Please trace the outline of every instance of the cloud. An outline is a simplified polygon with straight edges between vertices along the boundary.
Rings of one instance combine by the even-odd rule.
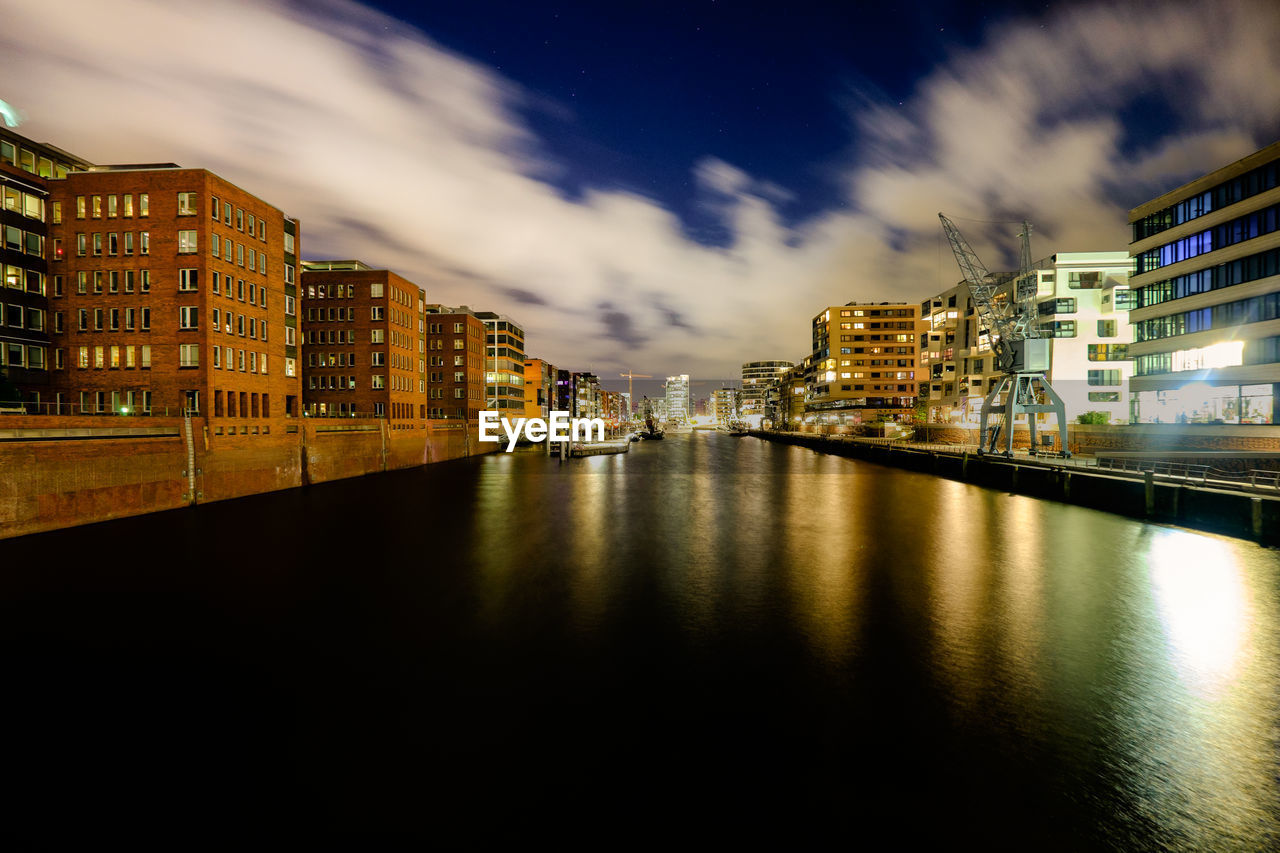
[[[837,167],[844,203],[796,225],[784,224],[777,211],[793,194],[709,153],[688,168],[731,239],[710,246],[689,238],[683,223],[658,201],[625,191],[587,188],[570,199],[544,178],[564,172],[549,140],[538,138],[519,117],[523,107],[551,114],[545,99],[380,14],[347,2],[288,4],[276,2],[160,3],[141,0],[60,3],[53,28],[47,2],[10,0],[0,35],[0,80],[22,80],[18,105],[30,118],[23,131],[99,162],[172,161],[213,170],[302,219],[304,256],[352,257],[392,269],[427,288],[429,300],[506,312],[525,325],[529,352],[563,366],[733,376],[743,360],[801,357],[809,348],[809,320],[818,308],[851,300],[922,299],[959,279],[943,244],[935,213],[980,219],[1031,218],[1036,225],[1036,253],[1125,248],[1125,208],[1273,141],[1280,128],[1280,12],[1268,2],[1067,5],[1043,18],[997,25],[979,46],[944,56],[901,105],[864,90],[833,92],[851,115],[850,156]],[[977,226],[967,235],[990,266],[997,267],[1016,243],[1011,229]],[[1172,119],[1171,132],[1157,134],[1127,113],[1143,98],[1164,105]]]

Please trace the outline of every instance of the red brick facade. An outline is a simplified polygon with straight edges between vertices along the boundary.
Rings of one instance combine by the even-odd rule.
[[[388,270],[370,270],[356,261],[350,268],[327,269],[325,262],[304,268],[302,284],[303,354],[303,399],[307,414],[312,417],[375,416],[389,419],[406,427],[411,420],[422,427],[428,415],[425,322],[425,290]]]
[[[53,384],[63,409],[86,413],[193,414],[243,427],[243,419],[266,420],[299,414],[300,376],[289,335],[293,266],[285,261],[296,253],[297,222],[287,222],[281,211],[204,169],[115,167],[69,174],[65,180],[52,182],[50,200],[60,207],[61,221],[50,224],[50,309],[54,331]]]

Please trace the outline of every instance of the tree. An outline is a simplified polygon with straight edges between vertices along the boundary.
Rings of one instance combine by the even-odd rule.
[[[1077,422],[1080,424],[1089,424],[1104,425],[1110,423],[1110,416],[1108,413],[1099,411],[1088,411],[1077,416]]]

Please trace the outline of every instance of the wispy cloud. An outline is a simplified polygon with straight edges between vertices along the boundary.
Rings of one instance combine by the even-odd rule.
[[[520,108],[541,100],[483,66],[449,52],[404,25],[351,3],[175,2],[70,0],[58,5],[56,27],[47,2],[8,2],[0,38],[0,74],[15,90],[0,93],[28,114],[26,132],[101,162],[169,161],[210,168],[303,219],[305,254],[365,259],[416,280],[438,301],[507,311],[525,324],[531,353],[562,364],[732,376],[742,360],[801,356],[808,347],[808,320],[819,306],[856,299],[923,298],[958,278],[940,243],[936,211],[980,218],[1029,217],[1037,224],[1037,252],[1125,248],[1124,208],[1272,141],[1280,128],[1280,12],[1268,2],[1071,5],[1043,19],[998,26],[980,47],[946,57],[901,107],[861,92],[851,100],[854,136],[842,174],[849,207],[788,227],[777,212],[791,195],[708,153],[689,168],[731,236],[729,246],[710,247],[689,239],[675,216],[652,199],[621,191],[588,191],[571,199],[542,178],[560,170],[548,145],[520,120]],[[1134,104],[1157,102],[1174,123],[1173,133],[1152,137]],[[981,231],[970,236],[994,266],[1001,250]]]

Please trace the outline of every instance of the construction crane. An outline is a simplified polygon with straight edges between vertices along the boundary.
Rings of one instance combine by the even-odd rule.
[[[939,218],[976,305],[980,327],[987,330],[997,365],[1004,374],[988,391],[981,410],[979,452],[995,453],[1002,437],[1004,456],[1012,456],[1014,423],[1018,415],[1026,414],[1032,451],[1036,448],[1036,414],[1051,413],[1056,415],[1061,453],[1068,457],[1065,403],[1045,377],[1050,365],[1050,343],[1037,324],[1037,279],[1031,273],[1030,222],[1022,221],[1019,273],[1013,283],[1013,299],[1001,298],[998,293],[1003,281],[990,273],[951,220],[939,212]]]
[[[627,373],[619,373],[620,377],[628,379],[628,407],[633,406],[634,400],[632,389],[632,380],[635,378],[653,378],[652,375],[640,374],[635,374],[629,369]],[[628,412],[629,416],[632,413]]]

